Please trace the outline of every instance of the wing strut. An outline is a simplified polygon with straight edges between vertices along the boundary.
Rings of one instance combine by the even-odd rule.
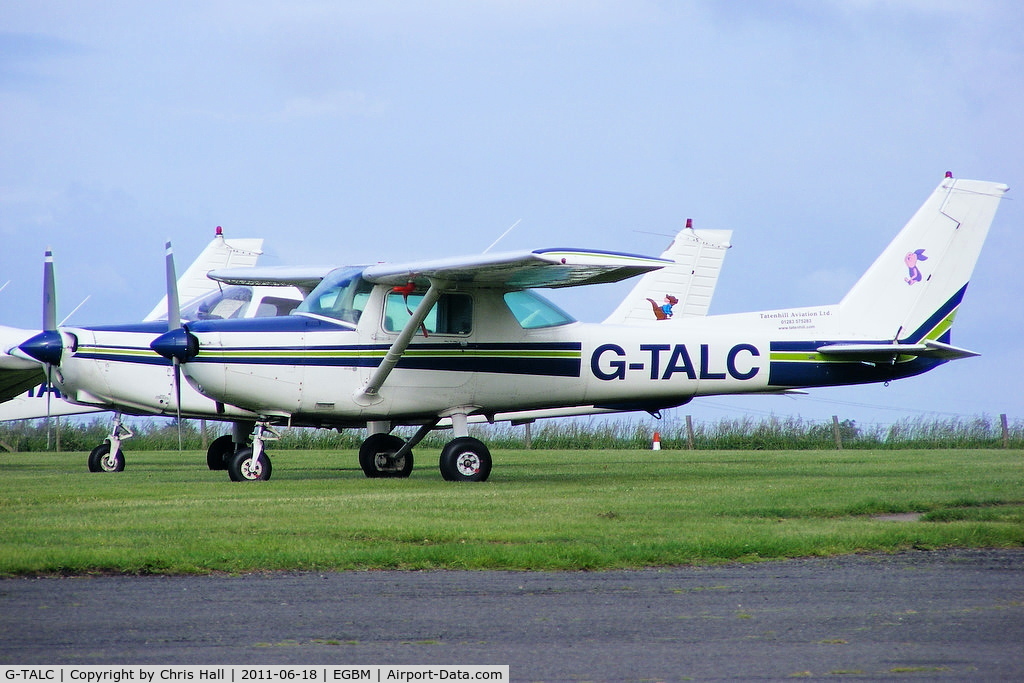
[[[406,350],[412,339],[431,309],[437,302],[447,283],[430,277],[430,285],[423,298],[389,349],[382,362],[376,369],[364,387],[358,390],[354,396],[354,400],[361,405],[370,405],[381,400],[378,395],[379,390]]]

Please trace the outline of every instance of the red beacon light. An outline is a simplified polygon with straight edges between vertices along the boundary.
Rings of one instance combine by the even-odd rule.
[[[393,291],[406,297],[414,293],[416,288],[415,281],[409,280],[407,284],[393,287]]]
[[[688,218],[686,219],[685,228],[688,229],[693,229],[693,220],[692,218]]]
[[[220,226],[216,226],[215,232],[215,236],[218,237],[223,237],[223,228]]]
[[[950,179],[954,178],[953,177],[953,173],[951,171],[947,171],[945,174],[945,178]]]

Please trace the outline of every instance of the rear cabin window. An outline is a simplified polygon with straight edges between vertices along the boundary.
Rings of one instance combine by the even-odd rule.
[[[252,297],[252,289],[247,286],[236,285],[215,291],[183,307],[181,311],[181,318],[187,321],[233,319],[243,317]]]
[[[523,329],[534,329],[558,326],[575,322],[574,318],[532,290],[521,290],[505,293],[504,299],[507,306]]]
[[[273,297],[264,297],[260,302],[255,317],[273,317],[289,315],[298,305],[298,301]]]
[[[473,300],[469,295],[457,293],[444,293],[432,308],[425,319],[423,325],[428,334],[453,335],[466,335],[472,332]],[[423,292],[405,295],[392,291],[386,297],[383,326],[386,331],[396,333],[402,330],[423,298]]]

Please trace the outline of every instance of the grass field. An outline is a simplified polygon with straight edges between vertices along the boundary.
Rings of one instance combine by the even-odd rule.
[[[433,449],[417,453],[417,468],[408,480],[365,480],[353,454],[318,451],[273,451],[274,473],[271,482],[231,484],[224,472],[209,472],[202,452],[127,452],[128,469],[120,474],[89,474],[84,454],[0,453],[0,575],[67,573],[185,573],[394,568],[551,569],[602,569],[714,563],[918,548],[1024,546],[1024,452],[1016,449],[883,451],[686,451],[664,450],[535,451],[495,450],[492,479],[484,484],[454,484],[441,481]],[[890,513],[924,513],[917,521],[883,521],[873,517]]]

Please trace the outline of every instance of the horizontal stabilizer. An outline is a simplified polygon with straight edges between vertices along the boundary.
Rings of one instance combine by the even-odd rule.
[[[979,356],[978,353],[933,340],[926,340],[921,343],[915,344],[886,343],[878,344],[863,343],[855,344],[830,344],[816,348],[817,352],[829,356],[837,356],[850,360],[858,360],[868,362],[890,361],[897,356],[909,356],[951,360]]]

